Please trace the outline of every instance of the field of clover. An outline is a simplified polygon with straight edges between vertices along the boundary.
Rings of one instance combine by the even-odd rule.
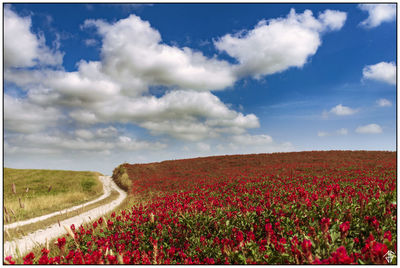
[[[220,264],[387,264],[386,255],[390,251],[397,255],[396,152],[330,151],[226,156],[170,161],[149,164],[123,165],[133,183],[129,194],[145,198],[151,193],[158,193],[150,201],[117,211],[82,226],[71,226],[69,234],[58,239],[54,249],[43,249],[40,255],[28,254],[22,259],[25,264]],[[13,256],[7,256],[4,263],[14,263]]]

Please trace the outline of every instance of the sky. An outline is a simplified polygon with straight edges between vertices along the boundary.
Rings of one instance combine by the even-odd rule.
[[[4,30],[3,73],[4,167],[23,168],[89,170],[111,175],[114,168],[123,163],[143,163],[215,155],[322,150],[396,150],[396,4],[232,4],[31,4],[3,4]]]

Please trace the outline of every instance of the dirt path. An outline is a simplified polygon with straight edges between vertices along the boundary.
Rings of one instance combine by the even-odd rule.
[[[106,176],[99,176],[99,180],[102,182],[103,186],[103,195],[102,195],[96,199],[83,204],[82,204],[69,208],[59,211],[26,220],[4,225],[4,229],[10,229],[22,226],[44,220],[58,215],[67,213],[80,209],[84,207],[102,200],[110,196],[111,192],[111,185],[109,182],[109,178]]]
[[[4,256],[8,256],[11,255],[15,256],[17,247],[21,255],[24,255],[34,247],[39,244],[45,245],[46,241],[46,237],[50,241],[51,239],[56,238],[62,235],[66,232],[63,226],[65,225],[69,226],[74,223],[76,227],[77,226],[101,216],[109,212],[119,205],[126,197],[126,192],[120,189],[112,180],[110,176],[102,176],[101,180],[106,188],[111,192],[111,188],[119,192],[119,197],[115,200],[108,204],[104,205],[83,213],[77,216],[61,221],[60,220],[60,225],[57,223],[50,226],[45,229],[38,230],[23,237],[19,239],[11,241],[4,242]],[[56,212],[57,215],[61,212]],[[87,205],[87,203],[83,205]],[[38,218],[34,218],[33,220]]]

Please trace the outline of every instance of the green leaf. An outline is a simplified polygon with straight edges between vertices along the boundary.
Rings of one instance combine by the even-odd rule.
[[[332,231],[331,234],[332,242],[335,243],[340,237],[340,233],[338,232]]]

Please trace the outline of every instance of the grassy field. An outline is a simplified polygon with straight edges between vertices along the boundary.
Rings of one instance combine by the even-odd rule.
[[[4,190],[4,211],[3,215],[5,224],[27,219],[43,215],[57,211],[92,200],[100,196],[103,192],[103,188],[102,184],[98,179],[99,173],[91,172],[51,170],[16,169],[4,168]]]

